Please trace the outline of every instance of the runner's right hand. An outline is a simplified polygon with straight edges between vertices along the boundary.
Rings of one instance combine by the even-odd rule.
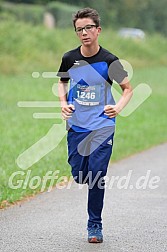
[[[66,120],[68,120],[71,116],[72,118],[72,113],[74,112],[75,108],[73,104],[71,104],[63,106],[61,110],[62,116],[63,119]]]

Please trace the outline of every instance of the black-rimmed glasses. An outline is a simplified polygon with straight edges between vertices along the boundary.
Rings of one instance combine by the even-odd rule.
[[[82,34],[83,30],[85,30],[87,32],[91,31],[93,27],[98,27],[95,25],[87,25],[84,27],[79,27],[75,29],[76,33],[78,34]]]

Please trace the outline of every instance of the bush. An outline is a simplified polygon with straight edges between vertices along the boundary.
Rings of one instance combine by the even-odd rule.
[[[10,18],[12,17],[16,19],[17,20],[22,21],[29,22],[33,24],[40,24],[43,22],[44,8],[43,6],[34,5],[24,4],[16,4],[6,3],[1,6],[1,10],[0,17],[2,19],[4,19],[4,13],[8,14],[9,19]],[[6,16],[7,18],[7,15]]]
[[[72,25],[72,16],[77,10],[78,12],[79,7],[72,5],[70,5],[58,2],[52,2],[48,4],[46,10],[52,14],[55,18],[56,22],[56,25],[59,27],[67,27]]]

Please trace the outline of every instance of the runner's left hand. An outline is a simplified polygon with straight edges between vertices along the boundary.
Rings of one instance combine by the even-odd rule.
[[[104,108],[104,112],[106,113],[103,113],[109,117],[109,118],[113,118],[117,116],[118,115],[120,111],[118,107],[116,106],[118,105],[105,105]]]

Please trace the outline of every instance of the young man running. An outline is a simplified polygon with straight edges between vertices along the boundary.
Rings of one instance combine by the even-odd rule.
[[[103,242],[102,227],[102,214],[105,184],[105,177],[108,165],[112,152],[114,131],[115,127],[115,118],[126,105],[132,96],[132,89],[127,77],[127,72],[124,70],[117,57],[99,45],[98,38],[101,32],[100,21],[100,17],[95,9],[85,8],[78,11],[73,18],[74,29],[81,43],[80,46],[64,54],[58,74],[60,78],[58,85],[59,94],[61,105],[63,119],[67,120],[67,127],[68,133],[67,137],[68,147],[68,161],[71,166],[71,171],[74,178],[77,183],[88,183],[88,221],[87,225],[88,235],[88,242],[95,243]],[[114,78],[120,85],[122,92],[121,98],[116,105],[111,92],[111,86]],[[68,83],[70,79],[70,87],[68,91]]]

